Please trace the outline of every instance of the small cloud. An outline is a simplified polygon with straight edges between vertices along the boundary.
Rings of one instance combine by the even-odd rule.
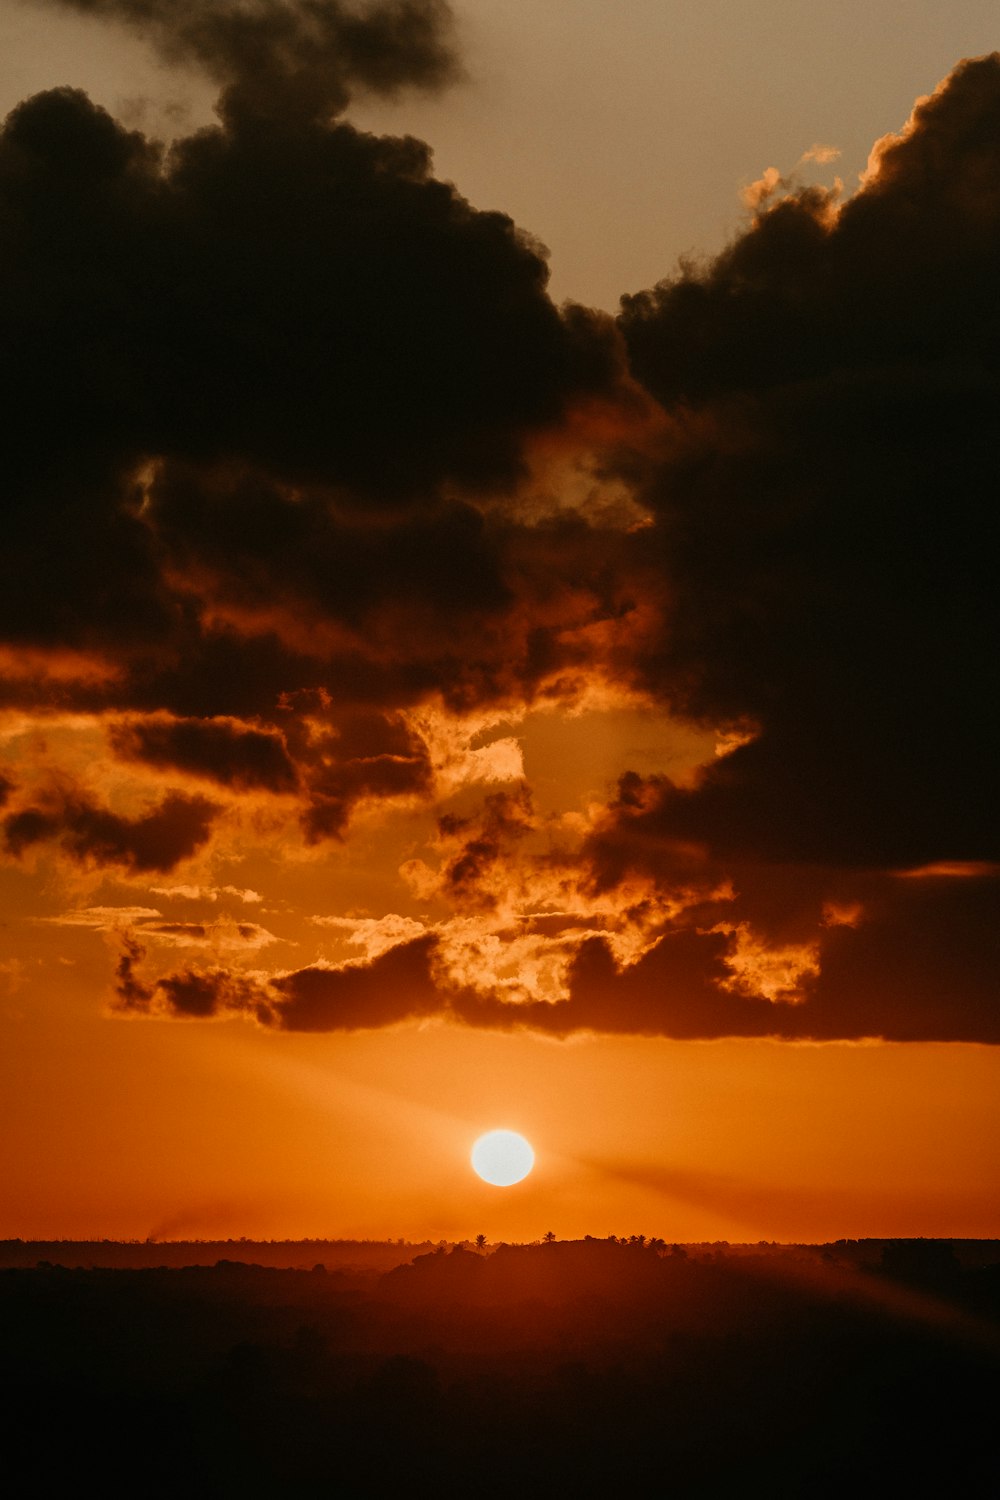
[[[725,730],[719,730],[716,734],[714,750],[715,757],[719,759],[726,757],[743,746],[752,742],[757,737],[758,729],[740,728],[732,728]]]
[[[336,929],[343,933],[347,942],[362,949],[366,960],[371,960],[402,942],[411,941],[424,935],[426,931],[425,925],[419,921],[396,913],[389,913],[379,918],[361,917],[330,917],[316,916],[311,919],[317,925]]]
[[[141,923],[143,938],[176,947],[197,947],[208,946],[221,950],[259,949],[279,940],[276,936],[258,924],[222,919],[207,923],[189,922],[145,922]]]
[[[247,904],[258,904],[263,900],[259,893],[249,888],[244,889],[229,885],[214,887],[186,884],[165,887],[150,887],[150,892],[169,900],[180,900],[215,903],[222,897],[229,897]]]
[[[740,196],[744,206],[753,211],[757,211],[780,189],[787,186],[786,180],[777,168],[772,166],[765,169],[759,178],[741,190]]]
[[[812,161],[821,164],[826,164],[838,159],[842,154],[840,148],[815,142],[801,157],[800,164]]]
[[[262,900],[261,895],[252,889],[241,889],[231,885],[227,885],[219,888],[219,894],[230,896],[247,904],[259,904]]]
[[[85,928],[94,931],[113,933],[140,929],[144,939],[172,946],[210,946],[220,949],[257,949],[279,940],[258,923],[235,921],[229,918],[221,918],[208,922],[169,921],[158,909],[139,906],[94,906],[72,910],[54,917],[44,917],[37,920],[52,925]]]
[[[723,959],[732,977],[722,983],[724,988],[751,998],[762,998],[773,1004],[801,1004],[805,999],[805,987],[808,981],[816,979],[820,971],[818,948],[814,942],[771,946],[751,930],[748,924],[740,923],[734,928],[720,924],[714,931],[733,933],[733,946]]]
[[[93,906],[73,910],[54,916],[37,918],[45,924],[86,928],[97,931],[111,932],[159,919],[162,915],[158,909],[139,906]]]

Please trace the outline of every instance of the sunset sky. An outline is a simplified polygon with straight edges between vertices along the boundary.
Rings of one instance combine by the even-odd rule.
[[[0,568],[0,1237],[507,1237],[645,1232],[677,1241],[1000,1235],[1000,1103],[995,549],[986,525],[1000,488],[1000,72],[995,5],[967,0],[815,8],[797,0],[578,0],[386,0],[0,0],[0,287],[6,526]],[[522,1131],[536,1149],[536,1170],[515,1188],[490,1188],[469,1170],[471,1142],[493,1126]]]

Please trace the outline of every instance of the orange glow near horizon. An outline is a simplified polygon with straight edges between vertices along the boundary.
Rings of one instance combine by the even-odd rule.
[[[335,1037],[276,1037],[238,1023],[108,1022],[86,1003],[88,974],[67,969],[61,997],[33,976],[3,1008],[19,1034],[20,1062],[2,1088],[6,1186],[0,1236],[28,1238],[467,1238],[483,1231],[491,1241],[643,1232],[672,1241],[821,1241],[844,1236],[1000,1236],[993,1186],[1000,1175],[1000,1147],[989,1123],[1000,1073],[996,1048],[953,1045],[794,1045],[765,1042],[677,1043],[646,1038],[602,1038],[561,1043],[524,1034],[501,1036],[438,1024]],[[513,1193],[499,1193],[468,1171],[468,1141],[498,1118],[514,1118],[538,1151],[535,1172]]]
[[[250,971],[294,966],[317,953],[334,963],[376,957],[424,930],[429,893],[406,896],[396,868],[430,827],[414,809],[391,820],[361,820],[352,841],[329,855],[274,844],[190,863],[181,874],[125,879],[41,861],[2,873],[12,955],[0,969],[0,1021],[11,1044],[3,1049],[0,1125],[7,1161],[0,1236],[28,1238],[328,1237],[531,1240],[551,1229],[561,1237],[642,1232],[673,1241],[821,1240],[865,1236],[1000,1235],[995,1193],[1000,1154],[990,1118],[1000,1081],[999,1049],[957,1044],[678,1042],[647,1036],[576,1036],[566,1042],[525,1032],[498,1033],[436,1020],[345,1034],[286,1036],[233,1019],[210,1022],[113,1018],[100,1003],[123,932],[137,932],[159,964],[227,960],[241,951]],[[508,743],[529,776],[544,816],[558,819],[608,788],[618,767],[670,765],[678,779],[714,754],[713,736],[692,734],[639,707],[565,717],[547,710],[490,726],[480,743]],[[786,1006],[816,961],[810,945],[763,946],[744,930],[731,953],[729,986]],[[499,1120],[515,1121],[538,1151],[535,1171],[512,1193],[500,1193],[468,1172],[468,1142]],[[396,909],[395,917],[339,917],[315,911],[319,880],[327,913],[366,888],[368,909]],[[47,742],[62,749],[93,747],[95,726],[55,723]],[[481,769],[461,732],[447,755],[457,785]],[[482,918],[469,916],[447,941],[471,943],[462,962],[481,949]],[[822,919],[833,928],[865,922],[859,906],[833,902]],[[589,921],[609,920],[614,908],[588,896]],[[536,901],[546,894],[541,872],[526,894]]]

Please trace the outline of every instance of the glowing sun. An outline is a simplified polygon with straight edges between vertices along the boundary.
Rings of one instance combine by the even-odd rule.
[[[471,1153],[471,1162],[474,1170],[484,1181],[497,1186],[510,1186],[523,1180],[531,1171],[534,1165],[535,1157],[533,1148],[523,1136],[510,1130],[499,1129],[488,1132],[476,1140]]]

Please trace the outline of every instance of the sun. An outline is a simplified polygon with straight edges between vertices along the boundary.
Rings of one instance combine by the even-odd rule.
[[[511,1186],[523,1180],[532,1170],[535,1160],[535,1154],[531,1145],[522,1135],[509,1130],[497,1129],[483,1135],[474,1142],[471,1154],[471,1163],[476,1173],[485,1181],[496,1186]]]

